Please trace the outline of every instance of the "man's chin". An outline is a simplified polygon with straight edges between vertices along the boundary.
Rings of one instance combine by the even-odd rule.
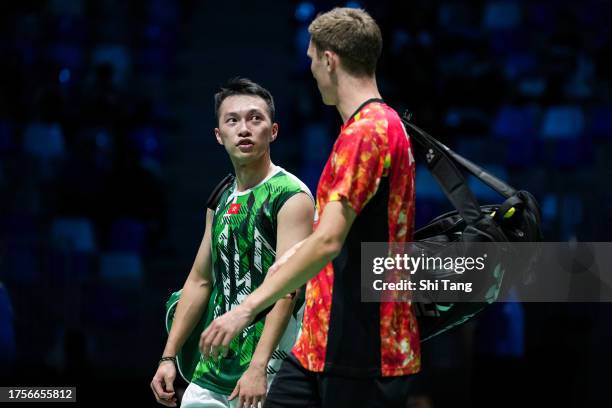
[[[251,163],[255,162],[261,159],[262,153],[255,150],[253,151],[244,152],[240,151],[234,152],[231,156],[231,160],[235,163],[241,165],[247,165]]]

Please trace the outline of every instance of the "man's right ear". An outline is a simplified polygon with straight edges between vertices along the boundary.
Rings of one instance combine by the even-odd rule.
[[[220,136],[220,133],[219,128],[215,128],[214,131],[216,139],[218,143],[218,144],[223,145],[223,142]]]

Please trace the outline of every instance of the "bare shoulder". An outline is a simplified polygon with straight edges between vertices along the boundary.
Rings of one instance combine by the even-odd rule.
[[[284,203],[279,212],[279,218],[284,218],[299,219],[303,217],[312,222],[314,211],[314,205],[312,197],[305,192],[301,192],[295,194]]]

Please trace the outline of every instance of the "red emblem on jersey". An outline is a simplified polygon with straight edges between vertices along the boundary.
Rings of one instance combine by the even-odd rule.
[[[231,215],[238,214],[241,206],[241,204],[237,203],[233,203],[235,204],[231,204],[227,212],[227,214]]]

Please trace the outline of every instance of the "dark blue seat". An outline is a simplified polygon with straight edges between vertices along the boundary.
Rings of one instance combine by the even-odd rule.
[[[107,252],[100,254],[99,263],[99,273],[102,281],[111,284],[117,285],[124,288],[139,288],[143,285],[144,278],[142,260],[139,254],[127,252]]]
[[[29,124],[25,130],[23,140],[23,148],[25,152],[37,158],[44,160],[54,159],[63,157],[66,153],[65,142],[63,131],[60,125],[55,123],[47,123],[35,122]]]
[[[159,129],[151,126],[145,126],[134,129],[129,135],[129,141],[139,154],[141,158],[147,157],[148,158],[152,158],[158,161],[162,161],[164,147],[161,133]]]
[[[558,209],[559,203],[558,196],[554,194],[546,194],[543,198],[541,202],[541,209],[542,217],[544,224],[549,224],[553,222],[557,219],[558,213]]]
[[[535,72],[538,66],[538,60],[534,54],[526,52],[515,52],[506,56],[503,69],[505,77],[510,80],[514,80]]]
[[[612,140],[612,106],[596,106],[590,113],[590,123],[588,133],[594,137],[599,139],[603,139]]]
[[[541,125],[541,136],[545,139],[573,139],[577,138],[583,133],[585,125],[585,119],[581,108],[576,105],[558,105],[551,106],[545,111]]]
[[[515,139],[520,140],[535,136],[537,125],[537,118],[538,114],[537,109],[529,107],[521,107],[509,105],[505,105],[500,108],[494,120],[492,128],[492,133],[494,137],[504,139]]]
[[[122,84],[129,78],[132,64],[132,58],[129,49],[123,45],[115,44],[102,44],[95,47],[91,52],[91,62],[93,66],[105,64],[112,66],[113,70],[113,80],[115,83]]]
[[[445,199],[444,193],[441,189],[438,184],[429,171],[424,165],[417,165],[416,169],[415,192],[417,199],[428,199],[441,200]]]
[[[484,9],[482,15],[482,25],[485,29],[492,30],[508,30],[516,27],[521,23],[522,17],[522,12],[519,5],[515,2],[507,1],[489,1],[484,5]]]
[[[52,221],[51,232],[51,236],[53,247],[62,250],[70,252],[94,253],[97,249],[95,229],[91,220],[83,217],[59,217]]]

